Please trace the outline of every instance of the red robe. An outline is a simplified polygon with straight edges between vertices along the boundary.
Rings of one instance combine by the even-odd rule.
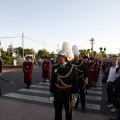
[[[99,67],[97,63],[96,63],[94,67],[94,79],[93,80],[96,85],[98,78]]]
[[[87,87],[90,88],[92,86],[92,82],[95,81],[96,81],[95,78],[96,67],[96,63],[89,63],[88,74],[88,83]]]
[[[50,62],[48,61],[44,61],[42,64],[42,78],[46,78],[50,79]]]
[[[31,84],[32,84],[32,75],[33,67],[33,63],[31,62],[24,62],[23,65],[24,79],[24,83]]]

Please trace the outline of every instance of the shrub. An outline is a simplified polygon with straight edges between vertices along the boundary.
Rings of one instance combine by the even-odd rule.
[[[3,65],[12,65],[13,63],[13,59],[11,57],[3,56],[2,57],[3,61]]]

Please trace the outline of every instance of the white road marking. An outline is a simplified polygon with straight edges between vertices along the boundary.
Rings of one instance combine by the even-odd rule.
[[[96,82],[99,84],[102,84],[102,82],[100,81]]]
[[[17,91],[28,92],[35,93],[39,93],[42,94],[40,93],[45,94],[50,94],[50,92],[48,91],[40,90],[30,89],[26,89],[24,88]]]
[[[26,95],[13,93],[9,93],[4,95],[5,96],[15,98],[27,100],[34,101],[42,102],[51,103],[49,99],[49,98],[42,97],[36,96]]]
[[[90,90],[102,90],[102,87],[91,87]]]
[[[98,91],[92,90],[88,90],[88,95],[89,93],[96,94],[102,94],[102,91]]]
[[[18,90],[19,91],[26,92],[37,93],[41,94],[45,94],[49,95],[51,93],[48,91],[41,90],[27,89],[23,89],[25,88]],[[101,101],[101,97],[94,96],[90,96],[86,95],[86,99],[92,100],[96,100]],[[97,92],[99,92],[98,90]],[[96,91],[95,90],[95,92],[96,92]],[[90,93],[90,92],[89,91],[89,93]]]
[[[38,84],[45,85],[50,85],[50,83],[46,82],[41,82]]]
[[[101,86],[103,85],[101,84],[96,84],[96,87]]]
[[[36,85],[32,85],[29,87],[34,88],[42,88],[51,89],[49,88],[51,87],[47,86]]]
[[[92,100],[101,101],[101,97],[96,96],[92,96],[86,95],[86,97],[85,98],[89,100]]]
[[[90,104],[86,103],[86,108],[93,110],[101,110],[101,105],[95,104]]]
[[[4,96],[9,97],[20,99],[28,100],[33,101],[41,102],[48,103],[53,103],[51,102],[50,102],[49,98],[36,96],[27,95],[12,93],[7,93],[9,94],[5,94]],[[94,110],[100,110],[101,109],[101,105],[95,104],[90,104],[86,103],[86,108]]]

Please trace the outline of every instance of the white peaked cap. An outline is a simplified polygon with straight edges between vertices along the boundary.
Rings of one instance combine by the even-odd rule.
[[[80,53],[78,48],[77,45],[73,45],[72,49],[73,53],[75,56],[79,56]]]
[[[70,43],[64,42],[62,46],[62,50],[64,50],[67,54],[67,60],[70,61],[74,59],[74,56],[71,48],[69,44]]]

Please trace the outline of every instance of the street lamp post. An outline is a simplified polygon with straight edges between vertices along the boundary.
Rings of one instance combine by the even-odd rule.
[[[90,39],[91,45],[92,56],[93,58],[93,45],[95,40],[92,38]]]

